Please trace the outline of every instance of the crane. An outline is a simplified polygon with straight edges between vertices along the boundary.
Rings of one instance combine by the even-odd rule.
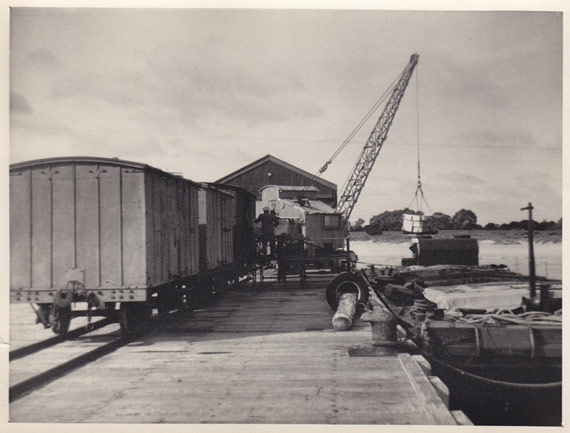
[[[358,158],[355,164],[344,189],[340,196],[336,211],[341,214],[347,222],[350,216],[381,149],[387,137],[388,132],[410,79],[419,58],[419,54],[413,54],[408,63],[394,87],[391,95],[385,107]]]

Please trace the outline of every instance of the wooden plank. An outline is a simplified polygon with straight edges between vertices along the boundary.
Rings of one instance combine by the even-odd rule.
[[[32,287],[37,288],[49,288],[53,286],[52,275],[52,271],[53,233],[51,232],[52,226],[52,202],[51,173],[47,170],[36,169],[32,171],[32,190],[31,194],[32,210],[31,214],[32,218]]]
[[[421,355],[412,355],[412,359],[414,359],[422,369],[424,373],[427,377],[431,375],[431,366],[429,362]]]
[[[75,214],[73,171],[73,167],[61,165],[57,167],[52,176],[53,194],[53,258],[54,288],[64,287],[67,283],[66,272],[74,267],[75,263],[75,239],[74,228]]]
[[[123,261],[122,240],[124,221],[121,212],[122,212],[121,167],[106,166],[100,175],[100,202],[101,232],[100,236],[101,242],[101,286],[114,288],[121,287],[123,278],[122,265]],[[133,250],[132,254],[138,253]]]
[[[422,407],[431,424],[453,425],[457,424],[454,419],[435,389],[416,361],[408,353],[403,354],[399,354],[398,357],[402,367],[410,379],[410,383],[419,399],[422,401]]]
[[[154,239],[154,229],[153,224],[155,216],[153,210],[152,191],[149,187],[150,177],[146,177],[144,172],[137,170],[121,168],[121,183],[122,246],[122,259],[123,265],[122,286],[127,287],[143,286],[154,283],[155,277],[153,257]]]
[[[32,174],[30,169],[19,172],[10,174],[10,198],[9,196],[10,216],[9,220],[10,228],[10,289],[30,288],[32,284],[31,278],[32,266],[32,250],[31,246],[32,238],[32,202],[31,191],[32,185],[31,178]]]
[[[428,376],[429,380],[444,403],[446,407],[449,407],[449,390],[448,388],[439,377],[435,376]]]
[[[100,268],[99,255],[100,244],[99,239],[99,195],[97,175],[98,166],[94,165],[78,165],[76,168],[76,194],[77,200],[76,209],[77,215],[76,219],[77,227],[77,267],[85,270],[85,285],[89,288],[99,287]]]
[[[458,425],[474,425],[472,421],[460,410],[454,410],[450,412],[454,418],[457,422]]]
[[[215,299],[206,307],[178,316],[137,343],[126,347],[12,404],[10,410],[13,422],[127,422],[240,423],[379,424],[456,424],[455,420],[416,360],[409,355],[374,357],[349,357],[347,349],[353,344],[368,345],[371,336],[369,326],[357,319],[350,332],[336,333],[330,325],[332,314],[325,300],[322,285],[304,289],[289,283],[281,286],[269,285],[230,291]],[[58,407],[66,407],[65,411],[54,410]],[[87,397],[92,404],[84,405]]]

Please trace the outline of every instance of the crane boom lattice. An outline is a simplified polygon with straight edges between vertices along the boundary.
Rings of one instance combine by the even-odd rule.
[[[371,171],[383,144],[387,137],[388,132],[410,79],[419,58],[419,54],[413,54],[398,81],[395,85],[391,95],[384,109],[368,139],[352,171],[349,179],[344,190],[341,195],[337,207],[337,211],[348,221],[351,214],[361,192]]]

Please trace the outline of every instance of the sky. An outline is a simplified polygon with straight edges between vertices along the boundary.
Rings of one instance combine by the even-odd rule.
[[[501,223],[527,218],[519,209],[533,202],[535,220],[557,220],[562,217],[562,13],[553,12],[467,12],[351,10],[145,9],[76,9],[12,8],[10,19],[10,163],[55,156],[89,156],[112,157],[145,163],[196,181],[215,181],[269,153],[313,174],[325,163],[408,63],[411,54],[419,53],[419,61],[381,151],[350,219],[368,219],[376,214],[409,206],[416,190],[417,146],[419,142],[423,189],[427,203],[421,210],[452,214],[463,208],[474,210],[480,224]],[[380,114],[378,110],[322,176],[342,187]]]

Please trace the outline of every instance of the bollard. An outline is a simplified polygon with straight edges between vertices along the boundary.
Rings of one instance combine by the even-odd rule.
[[[383,308],[377,307],[373,311],[363,313],[360,319],[370,323],[372,331],[372,346],[395,346],[398,344],[397,335],[397,321],[393,314]]]
[[[337,310],[332,320],[332,324],[334,329],[338,331],[344,331],[350,329],[352,325],[352,321],[356,310],[356,293],[344,293],[339,297]]]

